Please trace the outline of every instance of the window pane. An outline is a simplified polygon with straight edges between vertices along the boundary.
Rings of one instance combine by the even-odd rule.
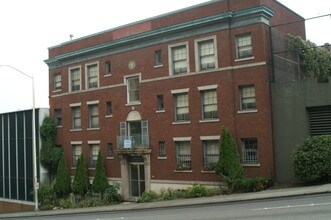
[[[154,62],[155,66],[163,65],[162,64],[162,55],[161,50],[157,50],[159,51],[155,51],[154,58],[155,60],[155,64]]]
[[[75,91],[80,90],[80,69],[78,68],[74,69],[72,69],[70,74],[71,80],[71,91]]]
[[[187,71],[187,52],[186,45],[181,46],[172,48],[172,53],[173,69],[173,73],[175,74],[186,73]]]
[[[72,110],[72,114],[73,124],[72,128],[73,126],[73,129],[80,129],[81,127],[81,114],[80,107],[73,107]]]
[[[243,163],[246,164],[257,164],[259,163],[258,158],[258,150],[257,139],[255,138],[251,138],[253,139],[244,139],[242,140],[243,152]]]
[[[189,107],[188,98],[188,94],[176,94],[175,96],[175,100],[176,110],[175,108],[176,114],[176,121],[188,121],[189,119]]]
[[[56,74],[55,76],[54,74],[54,90],[61,90],[61,75],[60,74]]]
[[[99,126],[99,114],[98,105],[90,105],[89,108],[89,118],[90,128],[98,128]]]
[[[176,162],[177,162],[176,166],[176,170],[191,170],[191,152],[190,143],[188,142],[176,142]]]
[[[105,114],[109,115],[107,116],[112,115],[112,102],[108,101],[110,102],[107,102],[107,113]]]
[[[134,102],[140,101],[140,96],[139,92],[140,88],[139,83],[139,77],[135,77],[133,78],[129,78],[127,79],[128,93],[129,100],[128,101],[129,103]]]
[[[77,166],[77,162],[82,152],[82,148],[81,145],[74,145],[72,146],[73,150],[73,162],[72,166],[75,167]]]
[[[207,90],[209,91],[204,91],[202,92],[202,96],[203,100],[202,101],[203,115],[203,119],[216,119],[218,118],[217,105],[217,97],[216,90]]]
[[[246,34],[237,37],[237,58],[243,58],[252,56],[252,49],[251,34]]]
[[[165,157],[166,155],[165,142],[164,141],[160,141],[159,144],[159,157]]]
[[[96,64],[88,66],[87,65],[87,70],[88,84],[88,88],[94,88],[98,87],[98,65]]]
[[[204,153],[204,170],[206,171],[210,171],[214,170],[219,158],[219,141],[217,140],[213,140],[209,141],[203,141]]]
[[[215,62],[214,49],[215,51],[214,45],[214,41],[212,40],[207,40],[209,41],[199,42],[198,46],[199,46],[200,65],[200,69],[203,70],[207,69],[211,69],[215,68]]]
[[[254,86],[250,86],[248,87],[241,87],[241,110],[249,110],[256,109],[255,89],[255,87]]]
[[[91,163],[90,165],[92,166],[89,166],[94,168],[96,165],[97,160],[99,151],[99,145],[97,144],[92,144],[94,145],[90,145],[90,153]]]

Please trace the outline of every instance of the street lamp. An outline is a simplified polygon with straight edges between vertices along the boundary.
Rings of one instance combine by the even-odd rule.
[[[32,130],[33,154],[33,183],[35,199],[35,211],[39,210],[38,209],[38,191],[39,185],[38,187],[37,170],[37,157],[36,138],[36,134],[35,115],[35,94],[34,81],[34,77],[27,74],[10,65],[0,65],[0,67],[8,67],[24,75],[32,80],[32,99],[33,103],[32,110]]]

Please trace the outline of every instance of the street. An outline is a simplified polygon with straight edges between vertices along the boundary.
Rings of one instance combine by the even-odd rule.
[[[29,218],[16,218],[19,219],[62,219],[71,220],[75,219],[86,220],[159,220],[169,220],[178,219],[201,220],[238,219],[266,219],[270,220],[283,219],[317,220],[322,219],[328,220],[331,219],[331,194],[320,194],[316,195],[302,196],[284,198],[260,200],[241,202],[193,206],[144,210],[135,210],[128,212],[109,212],[67,215],[33,217]]]

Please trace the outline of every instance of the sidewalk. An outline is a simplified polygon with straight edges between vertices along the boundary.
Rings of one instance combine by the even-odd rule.
[[[186,206],[204,204],[213,204],[244,201],[263,199],[285,197],[304,195],[316,194],[325,193],[331,193],[331,183],[317,186],[298,187],[278,189],[271,189],[259,192],[239,194],[223,195],[211,197],[196,198],[184,199],[165,201],[146,203],[123,203],[116,205],[105,206],[99,207],[83,208],[69,209],[62,209],[46,211],[26,212],[14,213],[0,214],[0,219],[17,218],[23,217],[44,216],[63,215],[70,214],[95,213],[99,212],[120,211],[130,210],[163,208],[168,207]]]

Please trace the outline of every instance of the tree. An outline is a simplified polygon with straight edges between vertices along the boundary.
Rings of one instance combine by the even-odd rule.
[[[92,184],[92,188],[93,192],[100,193],[101,193],[101,198],[103,198],[103,195],[105,191],[109,186],[106,174],[102,157],[101,151],[99,151],[96,166],[96,171],[94,179]]]
[[[55,143],[56,133],[57,130],[55,122],[52,118],[48,117],[47,117],[45,118],[44,118],[43,122],[40,128],[40,132],[42,141],[42,145],[40,155],[40,161],[43,166],[48,170],[50,178],[52,181],[54,175],[56,172],[58,164],[59,161],[62,153],[62,149],[57,147],[56,147]]]
[[[54,187],[54,190],[60,198],[66,197],[70,194],[71,190],[71,179],[70,175],[65,158],[64,154],[62,154],[62,156],[60,160],[58,165],[56,179]]]
[[[293,165],[295,175],[303,181],[307,183],[311,183],[327,181],[331,181],[331,135],[322,135],[318,136],[308,137],[300,147],[294,151],[292,155]]]
[[[317,78],[319,82],[328,82],[328,76],[331,76],[331,55],[324,47],[319,47],[314,43],[308,40],[304,40],[300,37],[288,34],[286,38],[286,46],[294,60],[299,62],[301,74],[306,78]]]
[[[224,178],[226,182],[230,185],[237,179],[242,179],[244,175],[244,170],[241,164],[239,155],[235,141],[231,135],[230,131],[227,129],[223,127],[222,130],[221,138],[220,151],[220,155],[219,160],[215,168],[216,173]]]
[[[87,192],[89,188],[88,170],[87,169],[86,162],[82,153],[80,157],[77,162],[77,167],[73,182],[72,189],[73,193],[76,195],[80,195],[83,197],[85,197],[85,195]]]

